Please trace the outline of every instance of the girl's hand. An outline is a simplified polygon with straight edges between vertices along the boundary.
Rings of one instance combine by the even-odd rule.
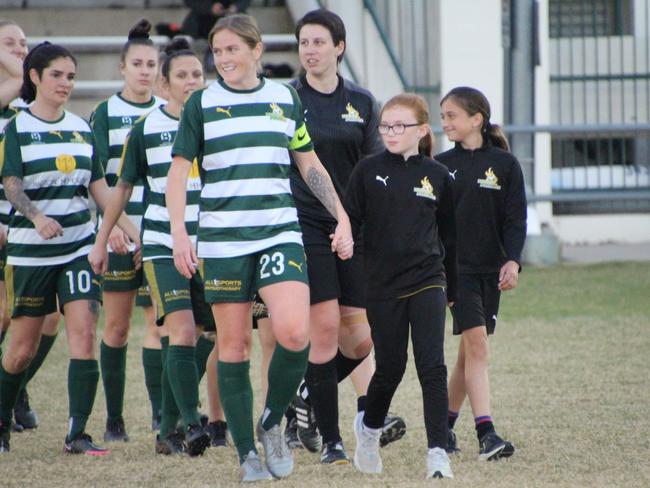
[[[339,258],[343,260],[349,259],[353,256],[354,248],[354,242],[352,235],[351,227],[349,222],[347,219],[339,222],[336,227],[334,233],[329,236],[332,241],[331,244],[331,248],[332,252],[336,252]]]
[[[500,270],[498,287],[500,291],[506,291],[512,289],[516,287],[518,282],[519,269],[519,265],[517,262],[510,260],[503,265]]]
[[[109,237],[108,242],[113,252],[117,253],[115,254],[125,255],[129,253],[129,247],[130,241],[126,233],[116,226],[112,229]]]
[[[64,235],[63,234],[63,229],[59,222],[54,219],[43,214],[39,212],[36,216],[33,221],[34,226],[37,232],[42,239],[47,240]]]
[[[189,237],[185,231],[176,234],[172,234],[173,244],[173,253],[174,263],[176,268],[180,274],[190,280],[195,273],[198,265],[198,260],[195,249]]]
[[[92,268],[94,273],[98,275],[103,275],[107,271],[108,265],[108,252],[105,245],[100,245],[96,243],[93,246],[88,256],[88,260]]]

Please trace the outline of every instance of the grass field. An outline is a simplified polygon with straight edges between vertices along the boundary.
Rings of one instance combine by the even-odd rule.
[[[650,263],[609,264],[586,266],[563,266],[550,269],[525,269],[518,290],[504,294],[497,332],[492,342],[491,369],[494,417],[498,430],[518,447],[515,457],[495,463],[478,463],[477,445],[468,403],[464,405],[456,430],[463,453],[451,460],[456,479],[442,482],[424,480],[425,439],[420,391],[412,363],[390,409],[406,418],[408,432],[400,442],[383,449],[384,473],[376,478],[358,473],[352,465],[331,467],[319,466],[317,455],[296,451],[296,469],[291,479],[279,482],[283,486],[421,486],[438,483],[462,487],[598,486],[650,487]],[[37,431],[12,435],[12,453],[0,456],[0,486],[77,486],[226,486],[236,484],[238,469],[235,452],[231,449],[209,449],[201,459],[156,457],[140,358],[142,337],[138,314],[130,345],[125,418],[132,442],[113,446],[113,455],[97,459],[62,455],[62,443],[66,428],[67,403],[66,384],[67,356],[64,335],[60,336],[50,356],[29,388],[32,406],[38,411],[41,424]],[[341,430],[349,452],[353,454],[354,442],[351,426],[356,404],[351,386],[345,382],[341,389]],[[101,385],[88,430],[98,441],[102,437],[105,412]],[[447,363],[452,366],[459,339],[447,335]],[[254,375],[254,387],[259,387],[259,375]],[[260,398],[256,398],[256,413],[260,412]]]

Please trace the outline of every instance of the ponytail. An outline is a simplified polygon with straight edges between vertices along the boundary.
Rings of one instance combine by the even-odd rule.
[[[500,126],[496,124],[488,123],[485,129],[484,137],[487,137],[488,141],[494,146],[509,152],[510,151],[510,147],[504,132]]]
[[[432,132],[430,128],[428,128],[428,132],[420,141],[418,147],[419,153],[428,157],[431,158],[433,154],[434,137]]]
[[[150,37],[149,33],[152,27],[151,23],[146,19],[142,18],[129,31],[127,42],[122,47],[120,55],[120,61],[124,63],[128,52],[131,46],[138,45],[151,47],[157,50],[157,49]]]

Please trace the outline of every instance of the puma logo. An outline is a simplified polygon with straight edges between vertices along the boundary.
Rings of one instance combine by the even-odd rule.
[[[387,181],[389,177],[390,176],[382,177],[376,174],[376,179],[377,181],[381,181],[384,185],[386,188],[387,186]]]
[[[217,113],[223,113],[227,115],[230,119],[232,117],[231,112],[231,107],[226,108],[228,109],[221,107],[217,107],[216,110]]]
[[[61,132],[56,130],[53,130],[49,131],[50,134],[58,136],[62,141],[63,138]]]
[[[453,172],[449,171],[449,175],[455,180],[456,178],[456,174],[458,170],[459,169],[454,170]]]
[[[303,263],[298,263],[292,260],[288,260],[288,265],[291,266],[295,267],[300,273],[304,272],[302,270]]]

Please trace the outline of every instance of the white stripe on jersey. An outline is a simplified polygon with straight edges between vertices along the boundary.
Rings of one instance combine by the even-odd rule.
[[[149,220],[161,222],[169,223],[169,214],[167,208],[157,205],[149,204],[145,213],[145,218]],[[199,204],[195,205],[187,205],[185,209],[185,222],[196,222],[199,211]]]
[[[266,226],[277,225],[295,222],[297,218],[297,212],[295,208],[279,208],[272,209],[241,211],[207,212],[202,212],[199,217],[201,229],[230,227],[237,228],[241,227]]]
[[[199,241],[197,245],[197,255],[213,258],[222,258],[242,256],[258,252],[280,244],[290,243],[294,243],[302,245],[302,235],[300,232],[289,231],[280,233],[273,237],[254,241],[241,241],[221,242]]]
[[[90,221],[80,225],[68,227],[65,228],[62,236],[58,236],[46,240],[41,238],[35,228],[11,228],[8,237],[8,242],[15,244],[36,244],[45,246],[61,244],[66,244],[73,241],[84,240],[88,235],[93,233],[94,226]]]
[[[55,216],[63,216],[68,215],[86,210],[88,210],[88,199],[82,197],[78,197],[72,200],[68,199],[36,200],[32,200],[32,204],[41,212],[46,215]],[[16,212],[16,215],[23,215],[19,212]]]
[[[63,131],[80,131],[87,132],[90,130],[86,121],[82,118],[70,112],[66,111],[64,117],[59,121],[55,123],[47,123],[38,119],[31,114],[27,117],[16,117],[16,126],[17,132],[24,132],[28,133],[35,132],[48,132],[52,130]]]
[[[237,135],[249,133],[268,132],[283,132],[291,136],[295,131],[295,121],[287,118],[280,120],[272,119],[267,116],[243,116],[230,119],[228,118],[206,123],[204,125],[205,140],[232,135]]]
[[[83,156],[92,158],[93,151],[93,147],[87,143],[83,142],[84,143],[61,143],[39,144],[32,144],[28,146],[22,146],[22,158],[25,163],[29,163],[31,161],[51,158],[53,154],[65,154],[75,156]]]
[[[242,179],[238,180],[222,181],[205,185],[202,194],[202,198],[222,198],[252,196],[276,195],[281,194],[291,193],[290,183],[287,178],[261,178],[257,179]]]
[[[91,171],[84,169],[76,169],[70,173],[63,173],[59,171],[49,171],[23,176],[23,188],[26,190],[32,190],[42,188],[49,188],[59,186],[69,186],[82,185],[88,187],[90,183],[91,175]],[[24,164],[29,166],[30,162],[24,162]]]
[[[11,265],[26,266],[40,266],[47,267],[55,265],[67,263],[79,257],[88,255],[92,247],[91,245],[86,245],[74,252],[66,255],[53,257],[21,257],[9,255],[7,257],[7,264]]]
[[[267,164],[272,161],[274,164],[287,165],[291,164],[290,156],[285,148],[281,148],[269,146],[260,146],[252,148],[238,148],[220,152],[204,156],[202,167],[206,170],[222,169],[240,165]]]
[[[202,96],[201,105],[205,108],[234,106],[242,104],[259,103],[264,103],[268,104],[269,100],[279,104],[293,105],[293,99],[290,92],[285,85],[279,83],[268,79],[264,79],[264,86],[260,89],[251,93],[246,93],[234,92],[224,89],[217,80],[213,82],[203,91]]]

